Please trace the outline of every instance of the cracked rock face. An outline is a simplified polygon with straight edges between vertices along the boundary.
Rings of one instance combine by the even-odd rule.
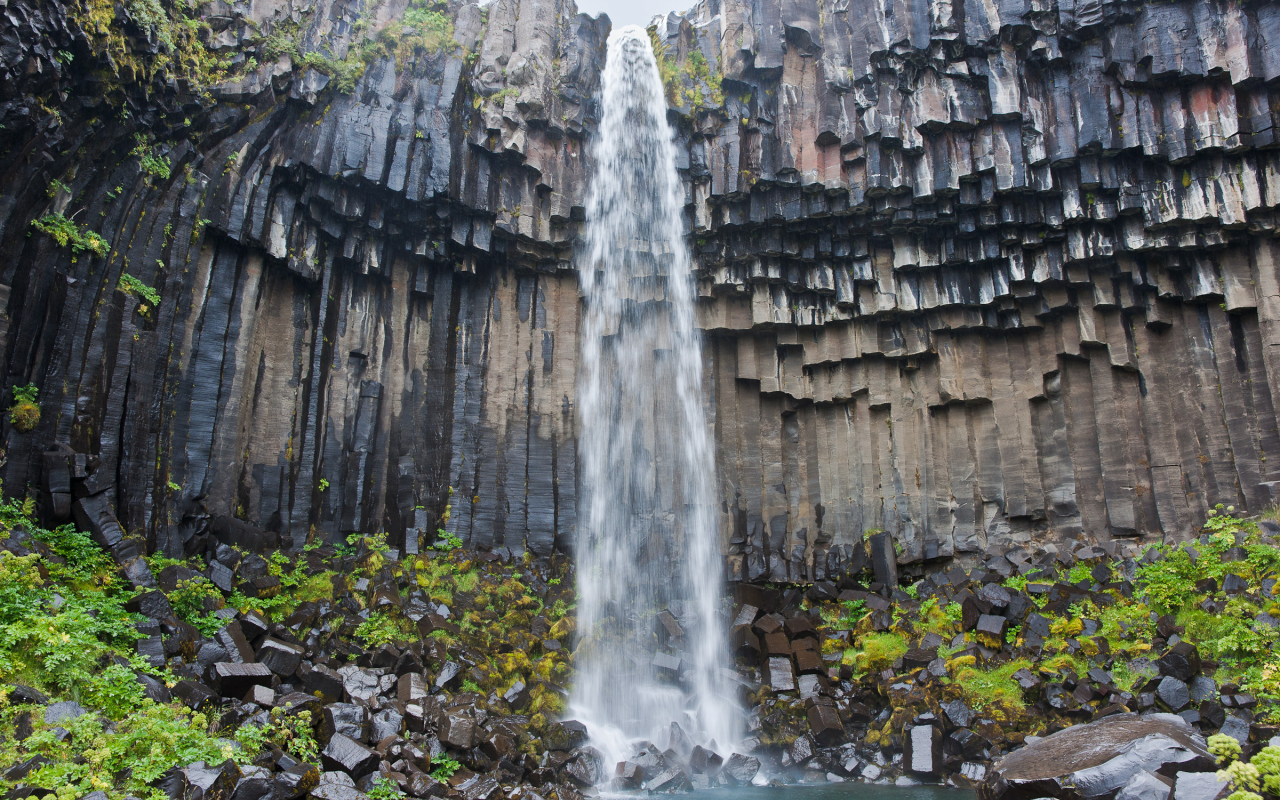
[[[862,561],[854,549],[869,529],[891,533],[897,564],[998,553],[1025,543],[1187,538],[1216,502],[1255,512],[1273,501],[1280,455],[1273,387],[1280,386],[1280,249],[1272,235],[1280,189],[1273,93],[1280,74],[1280,7],[1228,2],[1007,3],[772,0],[723,0],[659,19],[655,35],[672,67],[669,92],[698,273],[708,416],[716,435],[722,542],[732,578],[787,581],[832,578]],[[9,0],[0,48],[0,333],[9,386],[38,384],[41,421],[27,434],[5,422],[7,487],[38,486],[50,521],[69,520],[74,504],[125,565],[145,546],[176,557],[213,539],[267,549],[379,529],[405,551],[442,529],[473,546],[547,555],[576,536],[575,379],[580,302],[575,264],[609,21],[580,15],[568,0],[451,4],[454,46],[373,60],[345,94],[304,53],[343,57],[403,18],[404,3],[388,0],[360,27],[350,5],[269,0],[205,6],[215,48],[246,64],[203,97],[185,82],[117,66],[119,86],[92,83],[93,44],[59,0]],[[105,258],[60,247],[30,223],[55,211],[101,234],[113,246]],[[144,132],[173,167],[168,178],[143,171],[131,150]],[[118,287],[125,272],[161,293],[158,306]],[[266,37],[290,30],[300,54],[267,54]],[[156,45],[124,27],[144,68]]]

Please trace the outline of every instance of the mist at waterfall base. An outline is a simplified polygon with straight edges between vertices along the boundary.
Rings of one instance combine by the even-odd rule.
[[[700,745],[726,756],[739,735],[741,716],[722,668],[729,664],[720,609],[723,585],[714,506],[714,452],[702,404],[701,340],[695,326],[692,263],[683,235],[683,197],[661,81],[646,31],[631,25],[611,33],[602,84],[602,119],[593,147],[595,170],[588,193],[584,242],[578,264],[584,302],[577,410],[580,501],[577,553],[579,647],[575,656],[577,675],[568,712],[586,725],[591,743],[603,753],[606,780],[616,762],[632,757],[639,743],[648,740],[659,750]],[[656,616],[668,609],[680,625],[672,636]],[[683,732],[672,739],[672,722]]]

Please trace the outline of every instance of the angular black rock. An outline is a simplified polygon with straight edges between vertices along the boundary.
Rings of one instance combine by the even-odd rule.
[[[328,769],[344,771],[354,778],[362,777],[375,770],[380,759],[378,753],[342,733],[335,733],[321,752],[322,764]]]

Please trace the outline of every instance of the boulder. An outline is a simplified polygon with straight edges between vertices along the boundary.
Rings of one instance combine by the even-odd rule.
[[[1178,772],[1175,776],[1173,790],[1168,800],[1221,800],[1231,793],[1229,781],[1219,779],[1215,772]]]
[[[722,773],[733,783],[740,785],[749,785],[760,769],[761,763],[757,758],[737,753],[733,753],[725,763]]]
[[[813,738],[823,747],[831,747],[842,741],[845,735],[845,730],[836,709],[831,706],[823,704],[815,704],[807,710],[807,718]]]
[[[267,637],[263,641],[256,654],[257,662],[266,666],[271,672],[284,678],[293,675],[297,670],[305,654],[305,649],[272,637]]]
[[[981,800],[1030,800],[1048,796],[1089,800],[1112,797],[1138,772],[1144,769],[1170,778],[1178,772],[1213,770],[1216,765],[1203,740],[1185,720],[1172,714],[1153,714],[1143,717],[1130,713],[1110,716],[1087,724],[1070,727],[1027,745],[996,763],[978,789]]]
[[[184,772],[189,787],[186,796],[189,800],[231,800],[241,776],[241,771],[235,763],[229,759],[216,766],[206,766],[205,762],[196,762],[187,766]]]
[[[1156,663],[1161,675],[1172,676],[1185,683],[1189,682],[1200,672],[1201,663],[1198,651],[1194,646],[1184,641],[1176,644],[1167,651]]]
[[[549,725],[543,741],[550,749],[568,751],[575,749],[586,740],[587,732],[585,725],[575,720],[567,720]]]
[[[321,753],[321,760],[326,769],[343,771],[357,779],[372,772],[377,766],[380,760],[378,753],[343,734],[334,734]]]
[[[904,749],[903,766],[909,771],[918,775],[931,776],[939,772],[941,765],[941,734],[934,725],[916,725],[908,728]]]
[[[1172,786],[1168,779],[1146,770],[1141,770],[1133,775],[1124,785],[1116,795],[1116,800],[1168,800]]]
[[[255,685],[270,686],[272,674],[265,664],[222,662],[214,665],[212,673],[216,685],[221,696],[231,698],[241,698]]]
[[[1166,675],[1160,682],[1157,688],[1156,693],[1159,698],[1171,711],[1178,712],[1188,706],[1191,701],[1189,689],[1185,682],[1171,675]]]
[[[796,690],[796,683],[791,659],[784,657],[770,657],[766,663],[765,683],[775,692],[787,692]]]

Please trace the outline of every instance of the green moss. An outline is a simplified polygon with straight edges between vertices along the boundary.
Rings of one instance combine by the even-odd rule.
[[[892,632],[867,633],[858,638],[852,660],[855,667],[862,673],[875,672],[890,668],[894,662],[908,651],[909,647],[905,638],[900,634]]]
[[[1030,662],[1024,659],[1018,659],[989,670],[980,669],[975,666],[962,667],[955,675],[954,681],[964,694],[965,698],[976,708],[982,710],[1002,706],[1008,711],[1020,712],[1026,708],[1021,689],[1012,676],[1018,671],[1031,666]]]

